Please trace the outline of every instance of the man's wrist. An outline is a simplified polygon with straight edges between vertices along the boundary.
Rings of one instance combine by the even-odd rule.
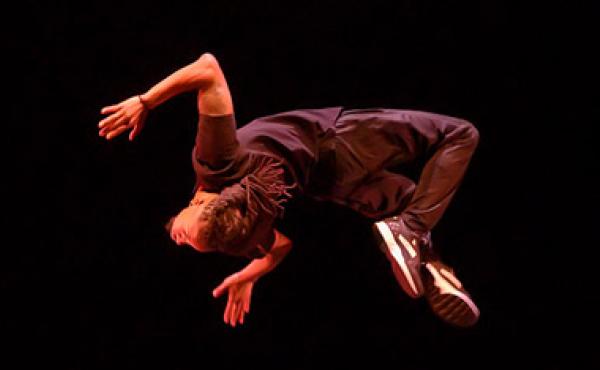
[[[152,110],[150,105],[146,99],[143,95],[144,94],[141,94],[137,96],[139,100],[139,101],[146,111]]]
[[[255,283],[257,279],[258,280],[259,276],[256,275],[258,274],[253,274],[249,272],[244,272],[243,270],[238,272],[234,275],[234,280],[236,283],[241,282],[246,282]]]

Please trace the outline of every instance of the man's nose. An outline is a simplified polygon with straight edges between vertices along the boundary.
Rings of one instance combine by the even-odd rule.
[[[171,230],[172,230],[175,219],[175,217],[171,217],[167,223],[165,225],[165,229],[170,236],[171,234]]]

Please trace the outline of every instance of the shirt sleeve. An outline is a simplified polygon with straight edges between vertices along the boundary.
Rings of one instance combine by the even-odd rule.
[[[251,163],[247,151],[239,143],[237,139],[236,124],[233,114],[220,116],[210,116],[200,114],[195,144],[192,154],[192,161],[196,176],[196,185],[194,191],[201,187],[208,191],[218,191],[240,180],[249,172]]]
[[[217,169],[223,167],[234,159],[240,147],[237,137],[236,128],[236,122],[233,114],[216,116],[212,116],[200,114],[198,124],[196,139],[196,148],[195,155],[197,160],[202,164],[207,166],[212,169]]]

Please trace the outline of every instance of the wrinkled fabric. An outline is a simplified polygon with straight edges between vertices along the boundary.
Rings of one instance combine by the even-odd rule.
[[[414,231],[424,233],[432,229],[442,216],[459,186],[479,139],[478,132],[471,123],[463,119],[428,112],[388,109],[363,109],[343,112],[336,124],[334,180],[329,192],[322,194],[319,198],[348,206],[369,218],[377,219],[400,214]]]
[[[323,149],[335,136],[335,123],[342,111],[342,107],[296,110],[258,118],[250,122],[237,130],[237,137],[241,146],[262,153],[276,157],[281,161],[286,169],[286,173],[294,187],[296,194],[305,194],[310,191],[315,178],[315,168],[320,161]]]
[[[240,180],[247,174],[252,173],[261,165],[261,157],[269,157],[281,163],[284,169],[284,181],[295,194],[304,194],[313,183],[320,181],[313,174],[325,149],[335,136],[335,123],[342,111],[341,107],[334,108],[299,110],[281,113],[256,119],[236,130],[236,122],[233,115],[216,116],[200,115],[195,146],[192,153],[192,161],[196,176],[195,192],[200,185],[207,191],[217,191]]]

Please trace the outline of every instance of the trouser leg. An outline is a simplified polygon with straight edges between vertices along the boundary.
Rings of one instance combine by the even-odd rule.
[[[389,203],[394,204],[396,209],[405,209],[410,202],[416,186],[412,180],[405,176],[400,174],[382,170],[368,177],[361,186],[355,189],[348,198],[351,207],[355,209],[362,214],[373,219],[379,218],[389,212],[390,208]],[[379,191],[372,191],[375,187]]]
[[[368,215],[385,216],[391,212],[401,215],[406,224],[417,233],[423,234],[432,229],[440,219],[459,186],[478,141],[478,132],[472,124],[462,119],[426,112],[385,109],[347,111],[336,123],[338,161],[343,177],[353,183],[356,178],[364,179],[356,191],[350,194],[349,198],[371,206],[369,212],[361,211]],[[395,173],[406,177],[405,169],[414,169],[420,167],[416,186],[409,196],[399,196],[388,188],[394,185],[398,191],[404,191],[409,183],[404,180],[387,178],[383,181],[370,181],[388,173]]]
[[[479,136],[477,131],[472,124],[465,121],[463,124],[457,125],[446,135],[440,145],[425,165],[422,171],[410,203],[401,216],[409,227],[415,231],[423,233],[433,228],[441,218],[458,188],[462,180],[473,153],[477,145]]]

